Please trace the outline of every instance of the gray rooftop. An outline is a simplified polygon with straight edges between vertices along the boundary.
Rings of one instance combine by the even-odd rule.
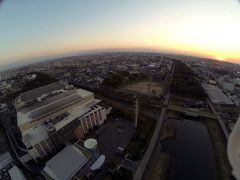
[[[6,153],[0,154],[0,169],[1,169],[7,165],[8,163],[12,162],[12,158],[9,152],[4,152]]]
[[[20,111],[26,113],[30,111],[32,111],[36,109],[40,108],[49,104],[60,100],[64,98],[68,97],[74,94],[76,94],[76,90],[69,90],[71,91],[67,91],[62,93],[48,98],[30,105],[31,106],[26,106],[22,108],[20,108]]]
[[[23,102],[28,102],[39,97],[44,94],[47,94],[53,91],[63,89],[64,87],[64,85],[57,82],[52,83],[41,87],[30,90],[20,94],[21,100]]]
[[[34,119],[41,116],[49,113],[55,111],[60,111],[58,110],[65,108],[63,107],[67,107],[72,104],[76,103],[76,101],[78,101],[82,99],[78,94],[75,94],[69,97],[65,98],[64,98],[47,105],[36,110],[31,113],[29,117],[33,119]]]
[[[232,105],[233,103],[223,92],[219,87],[214,85],[202,83],[202,86],[205,90],[212,103],[219,104],[227,104]]]
[[[76,90],[66,90],[66,91],[54,96],[49,97],[41,101],[37,101],[34,103],[30,105],[18,109],[17,117],[18,119],[18,125],[20,125],[33,120],[41,117],[43,118],[63,109],[83,100],[86,97],[94,94],[90,92],[82,89],[78,89]],[[90,101],[94,99],[89,100]]]
[[[48,173],[49,170],[46,170],[49,168],[52,173],[59,178],[59,179],[64,180],[71,178],[88,160],[80,151],[78,148],[78,150],[73,147],[75,146],[67,146],[50,160],[46,163],[46,168],[45,166],[44,171]]]

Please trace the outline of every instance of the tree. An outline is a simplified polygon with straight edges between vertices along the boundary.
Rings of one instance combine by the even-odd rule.
[[[175,69],[173,77],[170,88],[171,92],[177,95],[185,97],[188,97],[201,100],[206,99],[207,96],[200,83],[193,72],[190,67],[189,67],[185,64],[179,61],[174,61],[175,65]]]
[[[156,91],[154,90],[152,90],[152,95],[155,96],[156,95]]]

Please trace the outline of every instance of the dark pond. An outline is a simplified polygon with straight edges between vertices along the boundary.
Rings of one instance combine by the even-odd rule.
[[[170,179],[173,180],[217,180],[216,174],[217,176],[216,169],[215,160],[213,148],[206,128],[203,124],[197,121],[187,120],[188,119],[181,120],[169,119],[168,124],[176,129],[176,138],[174,139],[167,140],[163,142],[163,150],[167,152],[171,155],[173,161],[172,164],[172,170]]]

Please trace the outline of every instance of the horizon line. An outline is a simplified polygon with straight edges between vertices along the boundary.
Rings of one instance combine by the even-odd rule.
[[[31,58],[23,60],[13,62],[13,63],[1,65],[3,67],[0,67],[0,72],[2,72],[13,69],[23,67],[28,65],[42,62],[46,61],[50,61],[64,58],[80,56],[85,55],[95,55],[105,53],[148,53],[163,54],[172,55],[187,56],[191,57],[200,58],[207,60],[212,60],[219,61],[225,63],[230,63],[240,65],[240,61],[239,63],[225,60],[220,60],[212,58],[202,55],[194,55],[189,53],[169,52],[163,51],[155,49],[145,48],[107,48],[105,49],[92,49],[78,52],[68,53],[60,55],[54,55],[46,57],[39,57],[32,59]]]

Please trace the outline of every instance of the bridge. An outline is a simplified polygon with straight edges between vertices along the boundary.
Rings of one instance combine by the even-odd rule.
[[[169,104],[168,107],[169,110],[181,112],[185,113],[186,115],[197,116],[201,116],[209,118],[218,118],[215,115],[209,112],[199,111],[201,110],[191,108],[187,108],[174,105]]]

